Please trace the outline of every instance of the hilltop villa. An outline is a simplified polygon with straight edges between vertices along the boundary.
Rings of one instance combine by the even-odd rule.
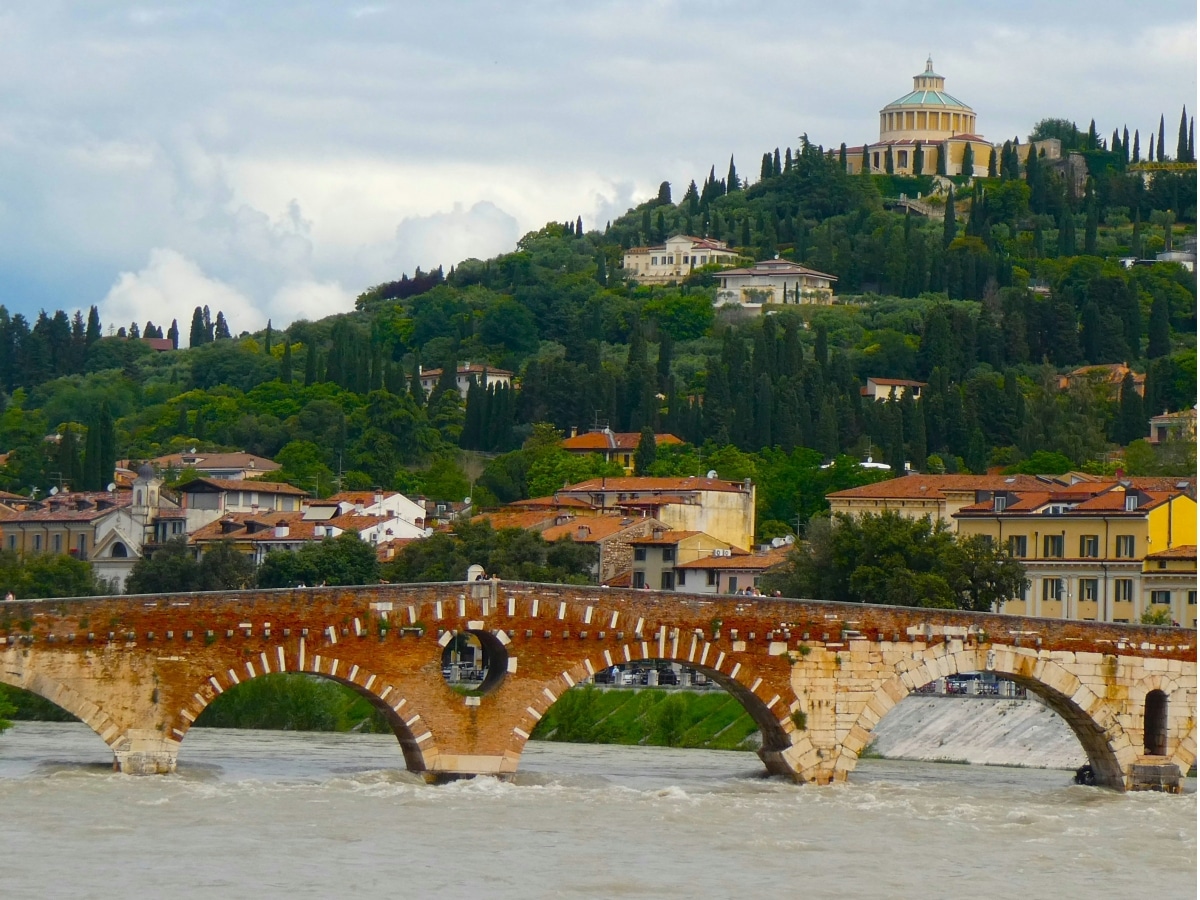
[[[685,235],[677,235],[667,239],[663,245],[632,248],[625,252],[623,259],[623,269],[637,282],[643,284],[665,284],[683,279],[695,268],[713,264],[732,265],[738,261],[738,254],[723,241]]]

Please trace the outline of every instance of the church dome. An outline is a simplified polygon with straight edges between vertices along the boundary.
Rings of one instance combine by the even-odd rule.
[[[880,142],[910,141],[936,142],[960,135],[975,136],[976,116],[973,109],[944,90],[945,78],[934,71],[932,59],[928,58],[925,72],[914,76],[913,90],[884,107],[880,113]]]

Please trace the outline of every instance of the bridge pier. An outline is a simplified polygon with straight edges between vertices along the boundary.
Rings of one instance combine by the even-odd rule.
[[[130,731],[113,745],[114,760],[113,767],[115,771],[130,775],[154,775],[171,774],[176,771],[179,747],[179,742],[164,739],[154,731],[149,733]]]

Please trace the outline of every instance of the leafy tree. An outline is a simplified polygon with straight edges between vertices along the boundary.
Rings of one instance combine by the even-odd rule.
[[[200,589],[200,564],[183,536],[170,540],[150,554],[138,559],[126,581],[126,592],[133,594],[149,594],[196,591]]]
[[[1006,553],[979,539],[957,539],[942,521],[932,524],[929,516],[916,521],[889,510],[883,514],[813,519],[806,531],[806,540],[793,552],[787,568],[764,579],[769,589],[779,589],[787,595],[848,602],[867,602],[891,605],[989,611],[998,602],[1018,595],[1026,582],[1022,565]]]
[[[260,566],[257,577],[259,587],[268,588],[325,585],[359,585],[376,583],[379,579],[379,566],[374,547],[359,539],[357,532],[349,531],[341,535],[305,545],[298,551],[276,551],[269,553]]]
[[[38,554],[23,556],[9,550],[0,551],[0,596],[12,593],[16,599],[41,599],[46,598],[92,596],[110,593],[109,584],[96,578],[90,564],[65,554]]]

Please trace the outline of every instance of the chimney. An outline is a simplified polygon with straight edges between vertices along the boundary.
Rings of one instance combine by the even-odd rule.
[[[279,520],[275,526],[275,538],[284,538],[290,535],[290,529],[286,520]]]
[[[578,433],[578,429],[576,426],[572,426],[570,430],[570,438],[575,438]]]
[[[585,525],[579,525],[576,530],[575,540],[580,541],[586,540],[591,530]]]

